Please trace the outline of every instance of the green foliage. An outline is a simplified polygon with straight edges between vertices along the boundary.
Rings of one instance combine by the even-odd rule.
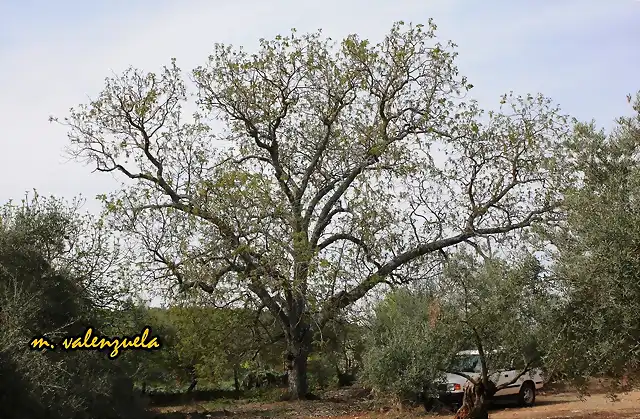
[[[336,366],[334,360],[331,356],[328,356],[321,352],[311,355],[308,362],[309,382],[310,388],[314,390],[325,390],[330,387],[335,387],[337,384]]]
[[[243,320],[229,311],[195,307],[176,307],[170,309],[168,314],[176,330],[178,339],[176,349],[180,362],[186,366],[194,366],[197,377],[203,378],[212,383],[220,383],[227,379],[234,366],[240,363],[243,356],[250,348],[247,341],[243,339],[243,332],[247,332],[247,328],[237,325]]]
[[[154,308],[149,308],[142,304],[131,301],[116,309],[101,310],[100,317],[104,325],[104,333],[109,336],[120,336],[138,333],[145,327],[150,326],[153,335],[160,337],[162,349],[157,351],[126,351],[118,358],[121,367],[138,387],[142,387],[146,390],[160,389],[165,390],[175,387],[175,382],[187,380],[185,369],[181,363],[177,351],[178,342],[176,330],[165,310]]]
[[[342,386],[349,385],[355,381],[363,365],[362,357],[364,353],[366,329],[357,322],[353,315],[347,312],[342,314],[326,325],[324,329],[316,331],[316,335],[314,343],[314,352],[322,356],[315,361],[310,363],[309,370],[312,375],[315,368],[323,369],[328,376],[326,383]]]
[[[58,352],[45,350],[41,353],[29,349],[28,344],[33,337],[44,335],[54,340],[68,334],[75,335],[82,333],[87,325],[102,329],[91,289],[98,277],[85,275],[89,271],[73,269],[73,260],[65,257],[69,255],[68,240],[73,234],[77,220],[73,219],[73,210],[60,211],[62,202],[34,200],[18,206],[10,205],[3,208],[0,234],[0,417],[9,419],[30,417],[108,419],[141,417],[142,408],[133,391],[132,384],[117,362],[108,360],[104,353],[93,351]]]
[[[448,309],[441,310],[437,297],[428,293],[400,290],[388,295],[376,308],[364,360],[364,382],[377,390],[393,394],[403,400],[414,400],[417,393],[433,388],[432,384],[437,383],[443,377],[443,370],[457,350],[460,338],[456,328],[451,328]]]
[[[97,218],[79,211],[85,200],[78,198],[69,202],[53,197],[42,197],[35,191],[17,203],[10,202],[0,207],[0,226],[16,235],[19,240],[38,250],[51,266],[59,272],[71,275],[77,279],[89,294],[94,305],[105,307],[114,307],[129,291],[127,282],[128,266],[128,255],[119,238],[105,222],[103,218]]]
[[[519,364],[525,364],[537,356],[537,345],[547,331],[544,319],[552,309],[556,300],[547,284],[543,269],[537,259],[528,253],[510,263],[496,258],[481,260],[465,252],[459,252],[447,265],[442,283],[443,297],[457,310],[451,327],[458,329],[464,334],[466,342],[474,349],[479,349],[481,344],[487,354],[488,369],[494,371],[501,365],[508,365],[515,361]],[[490,351],[499,349],[498,353],[491,355]]]
[[[281,348],[260,330],[255,318],[264,317],[249,309],[204,307],[188,305],[171,307],[166,314],[175,332],[176,339],[174,349],[180,364],[184,368],[193,367],[198,381],[211,386],[219,386],[225,382],[240,380],[246,371],[254,371],[261,367],[255,363],[260,360],[266,365],[281,366]]]
[[[106,325],[105,329],[110,336],[117,336],[141,330],[145,326],[150,326],[154,334],[160,336],[163,350],[151,352],[126,351],[119,358],[120,364],[138,386],[142,386],[148,390],[183,391],[194,381],[199,389],[217,389],[231,385],[241,387],[243,377],[249,373],[259,374],[266,367],[281,367],[282,346],[256,328],[257,312],[248,309],[204,307],[195,305],[178,305],[167,308],[151,308],[132,302],[116,310],[102,310],[100,315]],[[280,376],[280,372],[274,371],[272,375]],[[269,321],[262,316],[262,321]]]
[[[555,356],[551,359],[558,370],[575,379],[586,376],[606,374],[616,377],[637,369],[640,359],[640,255],[640,161],[638,157],[640,142],[640,94],[633,104],[636,114],[631,117],[621,118],[610,136],[596,129],[594,124],[577,124],[572,144],[573,156],[579,178],[574,187],[567,191],[568,218],[566,228],[554,238],[558,248],[557,263],[555,267],[556,278],[563,288],[565,300],[562,310],[558,310],[555,331],[558,337],[554,342]]]

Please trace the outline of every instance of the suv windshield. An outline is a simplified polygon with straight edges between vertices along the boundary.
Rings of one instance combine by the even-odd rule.
[[[460,372],[468,372],[481,373],[481,363],[479,355],[456,355],[454,359],[452,367],[453,371]]]

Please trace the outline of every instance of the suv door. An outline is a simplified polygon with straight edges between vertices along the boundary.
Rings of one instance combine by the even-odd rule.
[[[498,386],[506,384],[512,381],[517,375],[519,371],[516,371],[513,366],[514,362],[512,361],[503,366],[503,368],[499,369],[497,373],[494,381],[496,384]],[[521,380],[518,380],[507,387],[497,392],[495,396],[503,396],[517,394],[519,390]]]
[[[496,393],[497,396],[510,395],[518,394],[521,383],[520,379]],[[516,370],[511,369],[507,370],[501,371],[501,374],[498,385],[503,384],[509,383],[516,377],[518,373]]]

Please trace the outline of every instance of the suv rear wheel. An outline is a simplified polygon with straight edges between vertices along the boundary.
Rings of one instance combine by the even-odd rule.
[[[532,406],[535,402],[536,395],[535,386],[530,382],[525,382],[521,387],[518,396],[518,401],[519,405],[524,407],[528,407]]]

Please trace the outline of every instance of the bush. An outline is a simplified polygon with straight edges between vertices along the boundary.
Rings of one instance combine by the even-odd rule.
[[[430,295],[405,291],[399,291],[388,295],[383,302],[376,307],[372,328],[368,338],[368,348],[364,356],[363,382],[376,390],[392,394],[402,401],[417,401],[424,390],[433,389],[433,384],[438,382],[443,375],[440,368],[447,363],[450,355],[442,348],[452,348],[455,331],[442,329],[433,323],[433,306],[434,300]]]
[[[53,340],[65,335],[80,335],[89,324],[100,331],[100,323],[85,284],[69,270],[57,269],[52,259],[69,249],[63,241],[67,219],[60,213],[47,209],[29,207],[4,213],[0,225],[0,417],[4,419],[42,418],[61,419],[115,419],[140,418],[144,412],[142,404],[133,391],[133,385],[116,361],[109,360],[104,353],[92,351],[79,351],[69,352],[49,351],[37,352],[29,349],[28,344],[34,336],[44,335]]]
[[[308,375],[309,385],[311,389],[324,390],[330,387],[333,387],[337,385],[337,376],[335,364],[331,362],[331,360],[321,354],[312,354],[308,361]]]

